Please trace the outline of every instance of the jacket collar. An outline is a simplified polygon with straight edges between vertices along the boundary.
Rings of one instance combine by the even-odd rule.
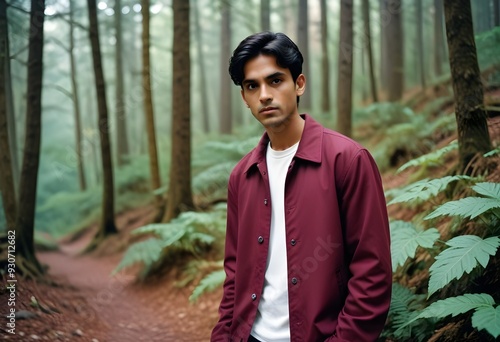
[[[308,114],[303,114],[299,115],[305,120],[304,128],[298,148],[294,158],[298,158],[316,163],[321,163],[323,131],[323,126],[317,122]],[[269,137],[265,131],[258,144],[251,153],[250,157],[245,165],[244,172],[248,172],[251,167],[265,160],[268,142],[269,142]]]

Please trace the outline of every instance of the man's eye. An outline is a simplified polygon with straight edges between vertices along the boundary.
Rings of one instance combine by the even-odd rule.
[[[278,84],[281,83],[281,79],[273,79],[272,83],[274,84]]]
[[[248,84],[247,87],[248,90],[252,90],[255,89],[256,85],[255,87],[255,84]]]

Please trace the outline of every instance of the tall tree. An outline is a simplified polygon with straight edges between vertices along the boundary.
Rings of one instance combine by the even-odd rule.
[[[96,0],[87,0],[88,6],[89,28],[89,35],[91,46],[94,71],[94,78],[97,98],[98,110],[98,125],[100,140],[102,169],[103,173],[103,183],[102,216],[98,231],[93,240],[87,248],[87,250],[91,250],[96,247],[104,238],[111,234],[117,233],[114,215],[114,188],[113,169],[111,153],[111,146],[109,134],[109,124],[105,83],[102,66],[102,62],[99,39],[99,29],[97,15]]]
[[[0,190],[2,197],[2,202],[7,224],[7,229],[13,230],[15,226],[16,214],[16,200],[11,152],[9,137],[7,97],[7,92],[6,88],[8,87],[6,75],[6,60],[9,59],[8,48],[8,32],[7,9],[7,5],[5,0],[0,0],[0,171],[1,175],[0,180]]]
[[[40,277],[44,272],[34,253],[34,231],[37,185],[40,151],[41,129],[41,111],[43,68],[44,11],[45,7],[45,0],[31,0],[28,58],[27,97],[26,120],[24,153],[20,179],[19,204],[17,208],[15,228],[16,234],[16,265],[21,274],[31,277]]]
[[[372,42],[371,28],[370,21],[370,4],[369,0],[362,0],[362,7],[364,27],[365,43],[365,47],[366,55],[368,59],[369,68],[370,86],[373,102],[378,102],[378,98],[377,87],[375,79],[375,75],[373,59]]]
[[[201,109],[202,113],[203,130],[206,134],[210,132],[210,128],[209,107],[206,76],[205,59],[203,56],[203,43],[202,32],[200,23],[199,8],[199,1],[197,1],[193,7],[193,12],[195,24],[196,45],[197,57],[197,61],[199,66],[200,82]]]
[[[322,56],[321,54],[322,62],[322,85],[321,89],[322,93],[321,97],[322,109],[323,112],[328,113],[330,110],[330,73],[328,55],[328,31],[327,14],[328,10],[326,0],[320,0],[321,14],[321,38]]]
[[[300,103],[301,107],[307,110],[312,109],[311,105],[312,79],[309,66],[310,65],[309,54],[309,33],[308,4],[308,0],[299,0],[298,19],[298,23],[297,44],[302,54],[304,59],[303,68],[303,74],[306,76],[307,80],[308,87],[304,93],[300,98]]]
[[[220,46],[220,78],[221,82],[220,93],[220,102],[219,131],[223,134],[230,134],[232,131],[232,110],[231,81],[227,74],[227,67],[228,61],[231,55],[231,27],[230,23],[231,19],[231,14],[229,0],[222,0],[221,5],[221,28],[220,39],[221,37]]]
[[[159,189],[161,185],[157,148],[154,114],[152,96],[151,77],[150,54],[150,4],[149,0],[141,0],[142,26],[142,61],[143,65],[142,72],[143,97],[144,101],[144,109],[147,132],[148,142],[149,163],[151,178],[151,185],[153,189]],[[155,198],[156,206],[158,210],[158,220],[163,216],[163,209],[162,196],[158,194]]]
[[[399,101],[402,97],[404,86],[403,48],[402,17],[402,0],[385,0],[387,3],[387,10],[390,17],[387,23],[386,32],[387,62],[390,69],[389,78],[387,81],[388,87],[388,101]]]
[[[74,39],[74,25],[73,14],[75,9],[74,6],[74,0],[69,1],[70,6],[69,17],[69,47],[68,49],[70,61],[71,77],[72,97],[75,117],[75,130],[76,144],[77,164],[79,184],[80,190],[84,191],[86,188],[86,182],[84,168],[84,164],[82,152],[82,137],[81,116],[77,80],[77,71],[74,53],[75,46]]]
[[[260,16],[261,22],[261,29],[262,31],[266,31],[270,30],[270,0],[261,0]]]
[[[475,156],[484,154],[492,149],[487,124],[487,118],[483,102],[483,87],[478,66],[471,11],[471,5],[469,0],[444,0],[444,7],[450,66],[455,100],[455,108],[458,136],[460,167],[462,171],[468,172],[467,168]]]
[[[115,91],[116,107],[115,111],[116,117],[116,121],[117,157],[118,165],[123,165],[129,152],[127,125],[124,96],[123,60],[123,48],[122,15],[121,0],[115,0],[115,6],[114,10],[116,42],[115,47],[115,66],[116,84]]]
[[[444,24],[443,0],[434,0],[434,63],[434,71],[437,77],[443,74],[442,67],[445,57]]]
[[[337,96],[337,130],[341,133],[347,136],[352,136],[352,118],[351,114],[352,108],[352,82],[353,60],[353,0],[340,0],[340,32],[338,65],[339,65],[338,75]]]
[[[426,88],[426,79],[425,74],[426,66],[425,68],[424,50],[424,46],[423,23],[423,17],[422,0],[415,0],[416,11],[417,29],[417,40],[418,62],[418,71],[419,69],[421,87],[424,89]]]
[[[387,34],[388,28],[388,24],[390,17],[388,10],[388,0],[379,0],[379,4],[380,42],[380,85],[383,92],[386,92],[388,87],[388,81],[391,77],[388,56]]]
[[[492,0],[493,2],[493,6],[494,16],[493,14],[494,20],[494,26],[496,27],[500,26],[500,0]]]
[[[172,143],[169,186],[166,210],[164,220],[166,222],[177,216],[180,212],[192,209],[194,207],[193,203],[191,185],[191,122],[190,118],[191,114],[190,99],[190,55],[189,2],[184,0],[173,0],[173,11],[174,15],[173,24],[173,63],[172,124],[171,128],[172,132]]]

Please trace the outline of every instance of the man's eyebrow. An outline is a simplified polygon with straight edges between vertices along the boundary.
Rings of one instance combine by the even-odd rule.
[[[274,79],[274,78],[283,76],[286,74],[283,72],[278,71],[265,77],[266,80]],[[253,79],[245,79],[242,81],[242,85],[248,84],[250,83],[254,83],[257,82]]]

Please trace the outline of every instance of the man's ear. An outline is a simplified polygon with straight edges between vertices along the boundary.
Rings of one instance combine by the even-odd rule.
[[[302,74],[300,74],[297,78],[295,83],[296,87],[296,95],[299,96],[303,95],[305,90],[306,84],[306,79],[304,75]]]

